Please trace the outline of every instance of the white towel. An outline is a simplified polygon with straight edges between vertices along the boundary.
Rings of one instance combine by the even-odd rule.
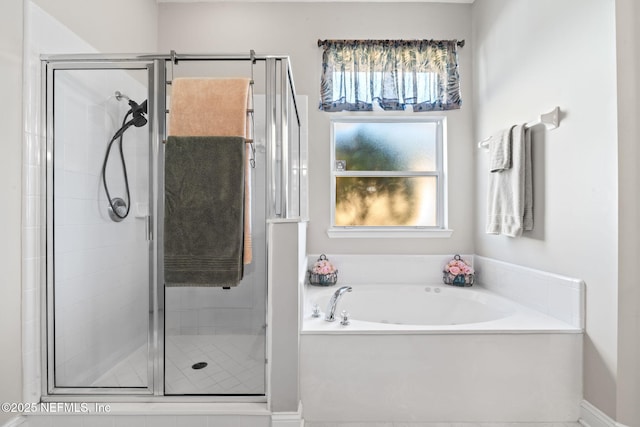
[[[520,236],[524,230],[533,230],[533,208],[530,133],[526,129],[524,125],[516,125],[511,130],[511,168],[490,173],[488,199],[487,226],[485,231],[489,234],[502,234],[512,237]]]
[[[525,194],[523,220],[523,227],[524,231],[529,231],[533,230],[534,223],[533,218],[533,183],[532,176],[533,172],[532,167],[531,140],[531,130],[525,127],[523,132],[524,138],[525,173],[524,192]]]
[[[513,126],[508,129],[503,130],[490,137],[488,142],[490,163],[490,172],[496,172],[511,168],[512,164],[512,156],[511,152],[512,148],[511,134],[513,129],[516,126]]]

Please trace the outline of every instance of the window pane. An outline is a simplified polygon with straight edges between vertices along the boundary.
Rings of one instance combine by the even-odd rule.
[[[437,177],[336,177],[336,199],[335,226],[437,226],[436,212],[437,190]]]
[[[436,146],[437,124],[433,122],[392,122],[362,123],[334,122],[335,158],[337,162],[344,161],[345,171],[433,171],[437,169],[436,158]]]

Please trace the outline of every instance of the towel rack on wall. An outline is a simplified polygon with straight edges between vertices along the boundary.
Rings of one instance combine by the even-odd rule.
[[[551,130],[555,129],[559,127],[560,119],[560,109],[557,105],[554,109],[546,113],[541,114],[537,120],[525,123],[525,127],[530,128],[539,124],[544,124],[547,130]],[[488,149],[488,143],[491,137],[487,137],[478,143],[478,147]]]

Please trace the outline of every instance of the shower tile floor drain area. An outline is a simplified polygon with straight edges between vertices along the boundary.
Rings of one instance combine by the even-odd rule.
[[[209,395],[218,394],[261,395],[265,393],[265,336],[247,335],[177,335],[167,337],[165,345],[165,395]],[[92,384],[97,387],[104,386],[115,386],[142,387],[146,385],[146,345],[137,350]]]
[[[184,335],[167,337],[165,367],[165,394],[264,394],[265,358],[264,336],[240,335],[210,335],[206,336]],[[206,366],[201,367],[203,362]]]

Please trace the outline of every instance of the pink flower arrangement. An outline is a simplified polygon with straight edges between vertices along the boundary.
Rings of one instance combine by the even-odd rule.
[[[473,268],[468,265],[460,258],[451,260],[444,268],[444,271],[454,276],[457,276],[461,274],[465,275],[469,275],[474,273]]]
[[[334,273],[336,272],[336,268],[326,259],[321,259],[314,263],[314,264],[312,268],[312,273],[317,274],[322,274],[324,275]]]

